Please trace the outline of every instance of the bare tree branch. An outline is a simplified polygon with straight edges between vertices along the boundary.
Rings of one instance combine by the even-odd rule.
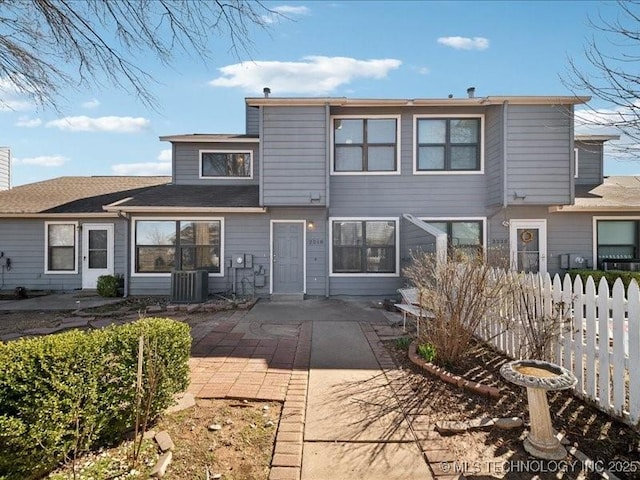
[[[628,144],[617,146],[618,150],[631,153],[640,151],[640,2],[636,0],[619,0],[617,4],[620,10],[615,19],[607,19],[600,15],[594,20],[590,19],[591,25],[599,36],[590,38],[584,49],[584,58],[591,67],[588,71],[574,58],[570,58],[568,75],[562,81],[574,92],[586,92],[611,106],[605,109],[591,108],[590,112],[575,115],[579,124],[609,128],[615,128],[628,138]]]
[[[206,1],[162,0],[0,0],[0,87],[9,88],[24,95],[38,106],[57,108],[62,93],[68,86],[83,87],[100,84],[104,81],[135,95],[146,105],[155,107],[155,99],[148,85],[155,81],[153,75],[142,67],[143,61],[151,56],[169,66],[177,55],[188,54],[206,62],[212,54],[212,44],[223,37],[236,57],[252,52],[251,31],[253,27],[266,28],[265,16],[279,14],[267,8],[259,1],[246,0]],[[0,107],[10,105],[0,89]]]

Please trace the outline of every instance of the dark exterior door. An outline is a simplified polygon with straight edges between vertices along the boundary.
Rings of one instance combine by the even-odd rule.
[[[273,222],[273,256],[272,260],[273,276],[273,293],[304,293],[304,223],[300,222]]]

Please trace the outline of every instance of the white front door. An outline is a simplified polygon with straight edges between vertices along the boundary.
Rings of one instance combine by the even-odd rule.
[[[547,273],[547,249],[546,220],[510,220],[510,245],[511,267],[519,271]]]
[[[98,277],[102,275],[114,275],[114,228],[113,224],[82,224],[82,289],[96,289]]]

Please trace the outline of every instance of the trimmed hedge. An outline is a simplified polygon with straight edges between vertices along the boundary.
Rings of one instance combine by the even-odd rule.
[[[100,296],[105,297],[118,297],[118,288],[120,284],[119,278],[113,275],[103,275],[98,277],[97,284],[97,292]]]
[[[150,371],[158,372],[155,398],[151,407],[151,418],[155,417],[171,405],[174,394],[185,390],[188,385],[188,363],[191,341],[189,325],[168,319],[148,318],[129,324],[88,332],[76,331],[0,344],[0,478],[13,479],[37,478],[56,467],[60,462],[72,456],[74,451],[79,452],[117,440],[134,425],[137,353],[140,334],[145,336],[144,394],[149,393],[149,379],[146,374]]]
[[[640,272],[624,271],[611,270],[607,271],[583,269],[576,269],[567,271],[573,281],[578,274],[582,279],[584,285],[590,275],[593,279],[597,287],[602,277],[605,278],[610,288],[613,288],[616,278],[621,278],[626,290],[633,278],[640,284]]]

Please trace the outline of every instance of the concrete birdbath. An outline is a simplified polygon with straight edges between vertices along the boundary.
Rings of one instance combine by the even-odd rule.
[[[500,370],[501,375],[508,381],[517,385],[526,387],[530,417],[530,431],[524,442],[524,448],[530,454],[538,458],[553,460],[563,460],[568,453],[555,436],[552,426],[546,392],[572,388],[577,382],[576,377],[568,370],[560,366],[547,362],[536,360],[516,360],[503,365]]]

